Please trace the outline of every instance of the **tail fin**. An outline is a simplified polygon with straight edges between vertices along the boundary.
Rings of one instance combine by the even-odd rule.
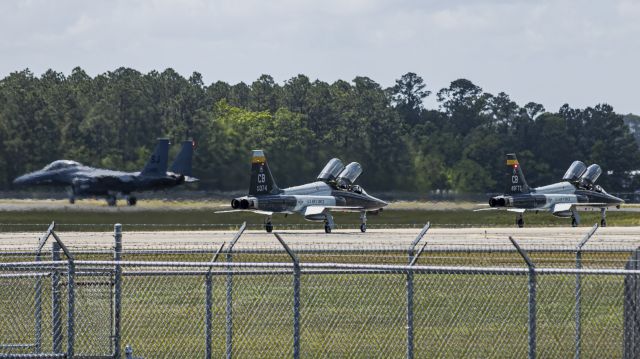
[[[256,195],[277,194],[279,190],[268,166],[264,152],[261,150],[253,150],[251,164],[252,162],[249,195]]]
[[[192,159],[194,144],[193,140],[188,140],[182,142],[181,150],[180,150],[170,168],[170,171],[174,173],[179,174],[186,176],[192,176]]]
[[[507,166],[511,167],[512,169],[508,176],[509,180],[506,191],[507,194],[514,194],[529,193],[530,189],[525,179],[523,172],[519,163],[514,153],[510,154],[507,154],[507,160],[506,162]]]
[[[165,175],[167,170],[169,144],[169,140],[164,138],[160,138],[157,143],[156,148],[141,172],[141,174],[145,175],[152,174],[158,174]]]

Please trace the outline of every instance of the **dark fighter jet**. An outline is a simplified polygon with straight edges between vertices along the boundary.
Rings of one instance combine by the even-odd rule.
[[[69,194],[69,202],[73,204],[76,198],[93,197],[105,197],[109,206],[116,206],[117,195],[122,195],[126,198],[128,205],[134,206],[138,200],[131,193],[144,191],[165,189],[179,185],[185,182],[196,182],[196,178],[191,177],[193,141],[184,141],[181,148],[168,173],[167,171],[169,139],[159,139],[155,150],[142,171],[138,172],[124,172],[90,167],[71,160],[56,160],[40,170],[23,175],[15,179],[13,183],[19,185],[46,185],[67,187]]]
[[[579,210],[587,210],[600,209],[601,215],[601,226],[606,226],[606,209],[610,207],[620,207],[624,200],[609,194],[602,187],[594,184],[603,171],[598,164],[593,164],[588,167],[581,161],[574,161],[566,172],[561,181],[550,185],[534,188],[529,187],[524,177],[522,169],[515,154],[507,154],[507,165],[512,169],[509,174],[506,194],[490,198],[489,203],[490,208],[480,210],[504,209],[517,213],[516,224],[519,228],[524,226],[523,215],[525,211],[547,211],[558,217],[571,218],[571,222],[574,227],[580,223]]]
[[[323,221],[325,225],[325,232],[329,234],[335,225],[331,211],[359,212],[361,221],[360,230],[366,232],[366,214],[377,214],[388,203],[367,194],[360,186],[352,184],[362,172],[361,166],[356,162],[352,162],[345,167],[339,159],[335,158],[329,161],[317,178],[315,182],[283,189],[278,188],[268,166],[264,152],[260,150],[254,150],[252,154],[250,187],[248,196],[232,199],[231,204],[232,210],[219,212],[249,211],[266,215],[265,228],[267,232],[273,231],[272,218],[273,213],[282,213],[287,214],[298,213],[303,215],[305,219],[312,221]]]

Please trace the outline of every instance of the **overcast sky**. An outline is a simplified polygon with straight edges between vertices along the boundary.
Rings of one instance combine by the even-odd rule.
[[[467,78],[491,93],[505,92],[521,105],[531,101],[542,103],[549,111],[556,111],[564,102],[579,108],[604,102],[611,104],[618,113],[640,113],[640,98],[636,90],[640,81],[640,1],[519,1],[479,0],[475,1],[295,0],[208,1],[202,0],[102,0],[9,0],[0,2],[0,77],[28,67],[38,75],[50,68],[69,74],[72,68],[79,65],[92,76],[124,66],[146,72],[170,67],[188,77],[194,70],[202,73],[206,84],[219,80],[235,83],[242,81],[250,83],[264,73],[272,75],[279,84],[299,73],[331,83],[338,79],[351,80],[356,76],[368,76],[387,88],[405,72],[415,72],[424,78],[429,89],[435,92],[457,78]],[[436,107],[433,95],[427,107]]]

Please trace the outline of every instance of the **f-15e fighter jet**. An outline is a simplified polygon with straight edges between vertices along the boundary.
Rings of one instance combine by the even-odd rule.
[[[91,197],[104,197],[110,206],[116,206],[117,195],[123,195],[131,207],[137,203],[137,198],[131,194],[137,192],[170,188],[186,182],[194,182],[199,180],[191,176],[193,141],[183,141],[181,149],[167,173],[169,139],[159,139],[154,152],[141,172],[126,172],[90,167],[71,160],[56,160],[40,170],[23,175],[15,179],[13,183],[17,185],[47,185],[68,187],[69,202],[73,204],[76,198]]]

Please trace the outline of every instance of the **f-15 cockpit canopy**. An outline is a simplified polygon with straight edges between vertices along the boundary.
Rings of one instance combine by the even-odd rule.
[[[579,180],[582,175],[583,175],[587,168],[585,164],[583,162],[579,161],[574,161],[564,175],[562,179],[565,181],[574,182]]]
[[[343,170],[345,167],[340,159],[336,158],[332,158],[325,166],[318,176],[317,179],[321,181],[334,181]]]
[[[43,171],[51,171],[58,170],[66,168],[73,167],[81,166],[82,165],[78,162],[70,160],[56,160],[43,168]]]

